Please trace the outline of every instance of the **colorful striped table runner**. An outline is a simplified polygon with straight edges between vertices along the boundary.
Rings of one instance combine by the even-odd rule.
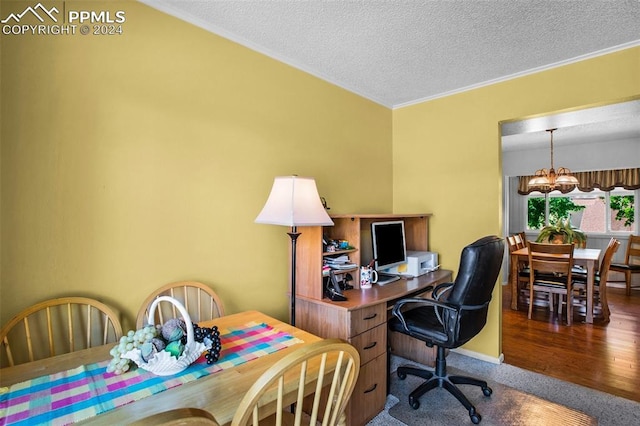
[[[37,378],[13,385],[0,395],[0,426],[13,424],[20,425],[46,424],[57,425],[65,425],[80,421],[118,407],[225,369],[233,367],[293,345],[302,341],[286,333],[281,332],[266,324],[252,322],[240,327],[220,330],[222,349],[219,361],[212,365],[207,365],[203,356],[182,372],[172,376],[156,376],[142,369],[135,369],[119,376],[105,371],[109,360],[82,366],[62,372]]]

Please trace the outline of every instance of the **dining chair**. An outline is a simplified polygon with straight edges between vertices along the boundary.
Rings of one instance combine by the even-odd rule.
[[[509,277],[508,279],[511,284],[515,282],[518,287],[517,293],[519,298],[520,292],[525,290],[528,288],[529,280],[529,271],[528,262],[518,259],[516,268],[517,274],[517,280],[516,282],[512,276],[511,268],[509,268]],[[519,249],[524,247],[517,241],[522,241],[520,237],[518,240],[517,235],[511,235],[506,237],[507,245],[510,254]],[[511,256],[510,259],[511,262]]]
[[[131,426],[179,426],[183,425],[190,426],[219,426],[213,415],[207,411],[197,408],[178,408],[154,414],[129,424]]]
[[[566,296],[567,325],[572,325],[572,276],[574,244],[548,244],[528,242],[529,252],[529,288],[530,292],[528,318],[531,319],[533,309],[535,292],[544,292],[548,294],[550,307],[553,312],[554,295],[558,295],[557,313],[560,319],[562,314],[563,296]]]
[[[527,247],[527,241],[526,233],[523,231],[515,235],[519,236],[519,238],[521,241],[521,248]]]
[[[607,295],[607,279],[613,257],[617,251],[621,243],[614,238],[611,238],[605,251],[597,273],[594,278],[594,302],[598,302],[605,322],[610,322],[610,310],[608,306]],[[586,289],[586,284],[587,276],[586,271],[583,273],[575,273],[575,268],[572,273],[574,289],[579,291],[583,296]]]
[[[625,274],[626,291],[626,295],[630,297],[632,286],[632,275],[635,274],[640,273],[640,236],[630,235],[629,238],[624,261],[623,263],[612,263],[610,267],[611,271],[621,272]]]
[[[137,330],[145,326],[148,321],[148,310],[153,300],[160,296],[169,296],[179,301],[185,308],[194,323],[202,321],[214,319],[224,315],[224,307],[221,299],[212,288],[202,283],[194,281],[182,281],[168,284],[161,287],[152,292],[144,301],[141,306],[137,315],[136,322]],[[170,303],[160,303],[156,310],[155,324],[162,324],[168,319],[181,317],[175,305]]]
[[[232,426],[256,425],[265,423],[279,425],[322,424],[323,426],[344,425],[346,421],[344,411],[355,386],[359,374],[360,358],[358,351],[351,345],[339,339],[324,339],[295,349],[264,372],[251,387],[240,402],[237,410],[231,422]],[[275,414],[269,415],[275,408]]]
[[[117,342],[122,335],[122,327],[117,313],[107,305],[94,299],[83,297],[63,297],[43,301],[25,309],[12,318],[0,331],[0,341],[4,350],[0,352],[2,366],[12,366],[96,346]]]

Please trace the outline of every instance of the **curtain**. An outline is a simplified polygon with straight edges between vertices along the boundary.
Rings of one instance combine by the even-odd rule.
[[[590,192],[597,188],[603,191],[610,191],[617,187],[623,188],[627,190],[634,190],[640,188],[640,168],[633,168],[629,169],[625,169],[578,172],[572,173],[579,181],[577,188],[581,191],[586,192]],[[544,189],[535,187],[529,188],[528,183],[533,176],[520,176],[519,179],[518,193],[522,195],[526,195],[534,191],[539,191],[543,193],[552,192],[548,189]],[[562,186],[554,190],[558,190],[562,193],[565,194],[573,190],[575,186]]]

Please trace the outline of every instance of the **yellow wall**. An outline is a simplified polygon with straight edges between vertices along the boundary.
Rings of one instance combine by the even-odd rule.
[[[501,164],[501,152],[498,123],[504,120],[618,99],[640,94],[640,47],[626,50],[478,89],[399,109],[393,111],[394,182],[393,189],[394,211],[401,212],[432,211],[430,239],[431,248],[439,253],[443,268],[457,270],[461,247],[480,237],[490,234],[502,235]],[[467,349],[497,357],[501,354],[500,337],[500,310],[501,290],[499,286],[495,289],[488,325],[478,337],[466,345]]]
[[[2,35],[1,44],[1,135],[1,245],[0,324],[36,301],[69,293],[93,296],[119,308],[130,322],[147,293],[165,283],[186,279],[199,280],[213,287],[221,296],[229,313],[253,308],[287,320],[288,249],[290,242],[284,227],[253,224],[277,175],[315,176],[320,193],[328,200],[332,213],[392,211],[391,159],[391,110],[196,27],[135,2],[66,2],[66,6],[127,12],[123,36],[66,35]],[[22,11],[25,4],[2,0],[0,16]],[[56,4],[62,10],[62,2],[42,2],[46,5]]]

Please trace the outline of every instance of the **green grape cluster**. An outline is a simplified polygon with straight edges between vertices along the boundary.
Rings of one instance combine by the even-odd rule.
[[[144,343],[150,341],[160,334],[159,327],[152,325],[148,325],[143,328],[135,331],[133,330],[128,331],[127,335],[121,337],[119,343],[111,349],[110,354],[112,358],[106,369],[107,372],[112,372],[116,374],[121,374],[129,370],[130,366],[131,360],[122,357],[122,355],[134,349],[140,349]]]

